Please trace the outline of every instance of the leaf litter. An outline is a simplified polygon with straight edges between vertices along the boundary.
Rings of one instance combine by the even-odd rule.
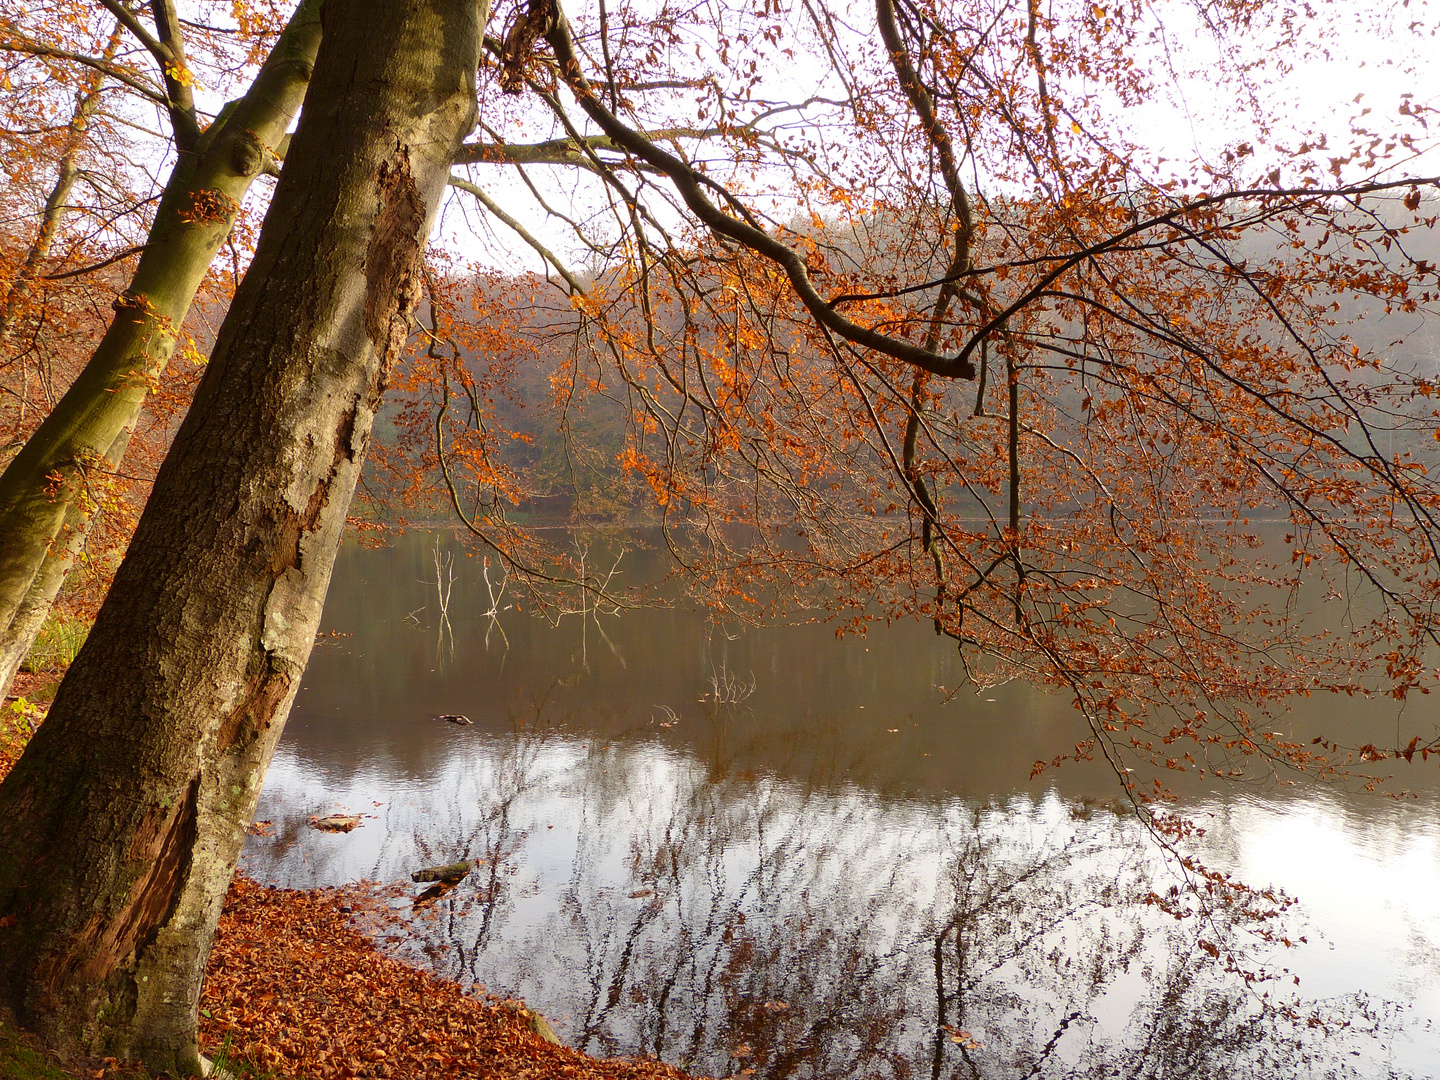
[[[200,1018],[201,1041],[211,1055],[223,1053],[233,1071],[307,1080],[415,1080],[446,1077],[504,1077],[519,1080],[685,1080],[687,1074],[655,1060],[597,1059],[544,1038],[545,1021],[519,1002],[476,994],[384,954],[351,920],[378,914],[379,898],[362,887],[308,891],[282,890],[237,876],[228,893],[206,975]]]

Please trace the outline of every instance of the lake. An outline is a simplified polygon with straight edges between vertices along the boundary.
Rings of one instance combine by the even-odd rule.
[[[240,864],[254,878],[301,889],[366,881],[397,883],[382,944],[446,977],[526,999],[568,1043],[601,1055],[652,1055],[704,1075],[774,1077],[1423,1077],[1440,1071],[1440,804],[1431,767],[1402,774],[1415,796],[1398,799],[1275,782],[1214,787],[1190,777],[1176,808],[1205,831],[1188,849],[1258,891],[1196,917],[1171,914],[1183,870],[1115,801],[1120,787],[1099,764],[1069,765],[1031,780],[1031,764],[1073,745],[1086,731],[1070,701],[1015,684],[979,695],[964,689],[955,651],[922,626],[882,627],[842,640],[823,624],[745,630],[683,607],[631,610],[616,618],[572,615],[555,626],[512,608],[494,617],[481,566],[452,535],[412,533],[381,550],[346,545],[337,561],[323,628],[256,812],[271,834],[250,837]],[[1384,744],[1434,736],[1440,715],[1424,698],[1405,706],[1325,697],[1304,701],[1287,724]],[[417,906],[410,871],[462,859],[480,861],[455,889]],[[446,625],[439,620],[436,547],[457,556]],[[311,814],[369,814],[347,835],[310,829]],[[620,561],[621,581],[654,578],[654,556],[632,550]],[[465,713],[470,727],[434,718]]]

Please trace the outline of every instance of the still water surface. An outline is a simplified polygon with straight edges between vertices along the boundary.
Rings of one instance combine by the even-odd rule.
[[[569,1043],[600,1054],[651,1054],[705,1075],[776,1077],[1372,1077],[1440,1075],[1440,803],[1421,772],[1403,779],[1422,794],[1406,801],[1276,785],[1186,790],[1179,809],[1206,830],[1196,849],[1210,866],[1299,901],[1277,916],[1268,898],[1202,919],[1175,919],[1145,898],[1169,893],[1178,872],[1133,820],[1109,808],[1117,786],[1099,767],[1069,767],[1030,781],[1030,765],[1084,735],[1068,702],[1018,686],[944,700],[961,675],[954,653],[918,626],[894,627],[839,641],[823,625],[753,630],[714,626],[690,609],[635,610],[613,620],[567,618],[557,629],[510,609],[493,622],[479,559],[457,561],[447,629],[439,625],[433,536],[415,534],[384,550],[346,547],[337,563],[323,630],[337,634],[317,645],[256,815],[275,822],[271,836],[250,838],[241,866],[255,878],[296,887],[406,881],[412,869],[464,859],[484,860],[456,889],[424,908],[395,901],[408,929],[397,947],[446,976],[526,998]],[[1298,724],[1378,741],[1435,734],[1437,711],[1324,700],[1308,702]],[[308,817],[340,810],[375,815],[349,835],[312,831]],[[651,567],[633,551],[620,566],[642,580]],[[432,719],[437,713],[466,713],[470,728]],[[1278,976],[1253,983],[1227,967]]]

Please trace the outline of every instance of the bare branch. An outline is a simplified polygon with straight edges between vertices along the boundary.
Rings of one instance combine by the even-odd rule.
[[[546,164],[578,166],[589,169],[592,165],[573,138],[561,138],[530,144],[499,143],[495,142],[464,144],[455,159],[455,164],[493,163],[502,164]],[[698,139],[717,137],[726,133],[723,128],[671,128],[645,133],[651,140]],[[584,147],[590,151],[625,152],[624,148],[606,135],[585,137]]]
[[[543,258],[565,281],[573,294],[585,295],[586,290],[583,285],[554,254],[537,239],[520,223],[502,209],[479,186],[452,174],[449,180],[449,185],[470,194],[478,200],[487,211],[506,225]]]
[[[601,102],[581,70],[565,15],[557,4],[555,21],[545,36],[554,51],[567,84],[586,113],[615,143],[665,174],[676,187],[687,207],[717,235],[737,242],[776,263],[785,272],[797,296],[820,325],[848,341],[948,378],[974,378],[975,370],[965,357],[948,358],[852,322],[830,307],[815,289],[803,257],[758,227],[722,211],[703,193],[706,187],[719,191],[733,207],[739,202],[721,187],[619,120]]]

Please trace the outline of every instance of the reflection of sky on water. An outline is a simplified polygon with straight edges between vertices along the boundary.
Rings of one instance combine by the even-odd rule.
[[[1275,882],[1300,899],[1304,918],[1319,931],[1311,934],[1312,947],[1299,950],[1289,961],[1308,992],[1321,996],[1359,989],[1378,996],[1413,997],[1419,1016],[1440,1017],[1440,893],[1440,831],[1436,825],[1434,805],[1365,806],[1366,816],[1348,812],[1333,799],[1313,797],[1286,803],[1239,800],[1211,811],[1238,851],[1233,871],[1246,882]]]
[[[1304,909],[1286,916],[1282,932],[1311,942],[1291,951],[1257,941],[1243,921],[1177,922],[1136,900],[1175,879],[1132,821],[1052,793],[981,806],[962,800],[883,800],[858,787],[819,789],[772,777],[715,779],[705,762],[653,742],[612,743],[567,735],[491,735],[457,728],[448,757],[427,777],[367,769],[347,777],[314,767],[288,745],[273,764],[259,816],[276,820],[275,837],[252,839],[243,864],[256,877],[304,887],[371,879],[396,882],[420,866],[466,858],[486,860],[451,894],[412,922],[416,957],[449,976],[528,998],[572,1042],[603,1053],[652,1053],[705,1073],[814,1076],[972,1076],[1108,1076],[1123,1063],[1138,1076],[1229,1076],[1272,1066],[1277,1077],[1427,1075],[1440,1046],[1426,1022],[1439,1016],[1431,959],[1440,940],[1440,879],[1434,826],[1423,806],[1386,807],[1382,819],[1362,819],[1331,798],[1212,800],[1192,806],[1215,866],[1300,896]],[[1330,1033],[1258,1013],[1256,998],[1195,945],[1198,938],[1298,976],[1302,1013],[1316,1003],[1354,1028]],[[376,814],[348,836],[307,829],[308,814],[339,809]],[[946,989],[945,1020],[983,1045],[965,1048],[938,1031],[939,989]],[[941,942],[941,986],[936,985],[936,938]]]
[[[1175,872],[1135,822],[1102,808],[1117,788],[1101,765],[1072,766],[1030,781],[1030,765],[1084,734],[1068,703],[1018,685],[944,701],[962,674],[952,650],[919,627],[901,626],[838,642],[827,625],[724,632],[682,609],[635,611],[597,631],[506,614],[507,650],[477,609],[479,560],[460,563],[445,636],[434,626],[434,537],[415,535],[384,551],[343,550],[322,629],[342,634],[317,647],[256,815],[275,820],[274,836],[251,838],[243,864],[255,877],[298,886],[405,880],[414,868],[466,858],[484,860],[454,892],[409,919],[409,955],[454,978],[521,995],[552,1018],[563,1038],[599,1053],[652,1053],[705,1074],[786,1077],[1232,1077],[1429,1076],[1440,1061],[1440,849],[1434,791],[1413,802],[1177,777],[1182,811],[1208,831],[1196,847],[1207,863],[1256,887],[1278,886],[1302,902],[1270,927],[1309,944],[1291,950],[1259,940],[1241,912],[1178,922],[1139,899],[1168,890]],[[1436,710],[1315,697],[1283,726],[1387,744],[1436,734]],[[1204,949],[1301,978],[1248,989]],[[308,829],[308,815],[342,809],[376,815],[347,836]],[[738,707],[714,703],[715,677],[756,687]],[[1294,1015],[1259,1008],[1264,991],[1296,999]],[[456,727],[431,717],[466,712],[476,726]],[[1429,772],[1415,768],[1403,782],[1423,787]]]

